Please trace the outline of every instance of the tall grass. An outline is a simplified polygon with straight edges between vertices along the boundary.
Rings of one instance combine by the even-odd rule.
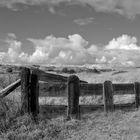
[[[17,90],[13,92],[9,95],[6,97],[2,99],[0,99],[0,133],[5,132],[6,132],[9,127],[10,125],[11,127],[12,120],[17,117],[18,114],[19,116],[20,106],[19,101],[18,103],[19,98],[17,98],[17,97],[19,93],[20,92],[16,92],[20,90],[18,88]],[[4,88],[19,78],[19,76],[14,74],[0,74],[0,89],[3,89]]]
[[[0,74],[0,87],[1,89],[4,88],[12,83],[18,79],[19,79],[19,74],[12,74],[6,73],[8,74]]]

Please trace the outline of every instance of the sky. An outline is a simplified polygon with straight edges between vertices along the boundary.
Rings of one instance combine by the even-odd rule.
[[[57,65],[69,65],[102,64],[108,64],[114,66],[140,66],[140,0],[0,0],[0,63],[21,64],[33,64],[46,65],[50,64]]]

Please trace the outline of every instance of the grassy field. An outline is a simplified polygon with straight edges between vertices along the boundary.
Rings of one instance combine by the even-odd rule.
[[[54,116],[48,113],[47,116],[42,116],[40,113],[38,124],[35,124],[28,115],[20,116],[20,88],[15,91],[9,95],[3,100],[0,101],[0,140],[42,140],[85,140],[140,140],[140,110],[130,109],[121,110],[117,110],[114,112],[107,115],[102,110],[94,111],[89,113],[85,113],[81,115],[81,120],[77,120],[65,121],[66,114]],[[124,71],[120,70],[108,72],[101,72],[100,74],[89,72],[84,72],[75,74],[82,80],[88,81],[90,83],[102,83],[106,80],[110,80],[114,83],[132,83],[140,80],[139,72],[140,74],[140,69],[131,69],[127,70],[125,69]],[[0,74],[0,87],[1,89],[5,87],[14,81],[19,78],[18,75],[8,74]],[[80,99],[80,103],[88,104],[92,103],[96,104],[102,102],[102,98],[89,97]],[[45,101],[40,100],[40,105],[42,102],[50,104],[67,104],[67,100],[63,98],[58,99],[45,99]],[[122,102],[122,103],[134,101],[134,97],[124,96],[119,98],[115,98],[115,102]],[[52,118],[49,116],[53,116]]]
[[[140,82],[140,69],[133,68],[133,69],[124,70],[124,72],[121,70],[114,71],[108,72],[102,72],[99,74],[93,73],[87,72],[89,73],[85,72],[79,73],[77,74],[81,80],[84,80],[89,82],[90,83],[102,83],[107,80],[109,80],[113,82],[114,83],[133,83],[137,81]]]
[[[140,138],[140,110],[135,111],[135,110],[119,110],[112,113],[106,115],[101,111],[96,111],[90,114],[83,114],[81,120],[73,120],[66,122],[64,116],[60,116],[56,118],[48,119],[40,119],[39,123],[37,124],[33,123],[29,116],[19,116],[12,118],[10,123],[5,126],[1,129],[0,138],[3,139],[8,140],[6,139],[13,140],[37,140],[41,139],[48,140],[64,140],[62,139],[71,140],[139,140]]]

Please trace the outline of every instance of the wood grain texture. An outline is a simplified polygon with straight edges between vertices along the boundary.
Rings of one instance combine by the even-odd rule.
[[[114,95],[121,95],[130,94],[134,94],[134,84],[132,83],[118,83],[116,84],[111,84],[113,85]]]
[[[21,85],[21,80],[20,79],[16,81],[8,86],[2,90],[0,92],[0,98],[3,98],[9,94],[13,91],[18,87]]]
[[[48,97],[46,96],[51,97],[60,97],[67,96],[67,84],[65,83],[39,83],[39,96],[44,97]]]
[[[71,75],[68,79],[68,102],[67,115],[67,119],[73,119],[71,118],[79,119],[80,115],[79,108],[79,103],[80,89],[80,85],[79,87],[80,83],[79,78],[75,75]]]
[[[22,68],[21,73],[21,114],[29,113],[29,101],[30,87],[30,69],[26,68]]]
[[[39,83],[40,96],[43,97],[48,97],[46,96],[55,97],[60,97],[67,96],[67,84],[63,82],[58,83],[58,82],[45,83],[41,82],[42,83]],[[102,95],[103,91],[103,85],[102,83],[94,84],[84,83],[80,83],[80,96],[87,96],[98,95]],[[134,84],[112,84],[113,88],[113,94],[116,95],[135,94],[134,93]]]
[[[140,104],[140,83],[139,82],[135,82],[134,84],[134,88],[135,98],[135,102],[136,108],[138,108]]]
[[[110,81],[105,81],[104,83],[103,90],[103,94],[104,108],[105,113],[106,112],[113,111],[114,110],[113,99],[113,89],[112,82]]]
[[[102,95],[103,91],[103,84],[80,84],[80,94],[81,96],[85,96],[98,95]]]
[[[56,74],[50,73],[37,69],[38,70],[36,70],[40,81],[44,81],[48,82],[52,81],[50,82],[67,82],[68,81],[68,77]],[[81,83],[88,83],[86,81],[80,80]]]
[[[30,92],[30,96],[29,109],[31,113],[32,113],[34,117],[38,117],[37,116],[39,112],[39,87],[38,80],[37,71],[35,70],[33,70],[31,74],[31,81]]]

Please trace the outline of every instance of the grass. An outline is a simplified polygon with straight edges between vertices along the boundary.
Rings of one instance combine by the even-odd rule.
[[[58,115],[57,117],[51,118],[49,117],[50,113],[46,114],[49,116],[39,116],[39,120],[38,124],[34,123],[31,118],[27,115],[21,116],[20,113],[20,93],[18,89],[12,93],[2,100],[0,100],[0,140],[140,140],[140,110],[131,109],[123,110],[117,110],[114,112],[107,114],[105,114],[102,110],[94,111],[90,113],[85,113],[81,115],[81,120],[77,120],[65,121],[66,115],[64,114]],[[117,83],[124,82],[131,82],[140,81],[139,74],[139,70],[135,69],[124,73],[119,73],[112,76],[112,72],[107,72],[99,74],[83,72],[77,74],[81,80],[87,81],[91,83],[98,83],[103,82],[106,80],[110,80]],[[0,75],[0,87],[1,89],[5,87],[9,84],[18,79],[18,76],[12,75]],[[80,99],[80,104],[102,103],[102,97],[97,98],[93,97],[85,97]],[[40,99],[40,103],[45,102],[43,103],[56,104],[67,104],[67,99],[56,99],[45,99],[46,101]],[[115,103],[130,101],[128,102],[134,101],[134,97],[129,101],[129,96],[123,96],[123,98],[115,98]]]
[[[12,74],[6,73],[8,74],[0,74],[0,89],[2,89],[6,87],[15,81],[19,79],[19,75],[17,74]]]
[[[114,71],[110,72],[102,72],[99,74],[92,73],[90,72],[86,72],[78,73],[77,76],[82,80],[84,80],[90,83],[102,83],[107,80],[109,80],[113,82],[114,83],[133,83],[137,81],[140,82],[140,78],[139,73],[140,75],[140,69],[129,69],[131,70],[127,70],[127,72],[123,73],[118,72],[120,71],[115,72],[118,73],[114,75],[114,73],[113,75]]]
[[[90,114],[83,114],[81,120],[77,120],[65,121],[65,117],[64,116],[60,116],[54,119],[40,119],[38,124],[36,124],[32,121],[28,115],[20,116],[14,118],[11,122],[6,131],[0,133],[0,139],[11,140],[64,140],[68,140],[66,139],[73,140],[134,140],[139,140],[140,136],[140,110],[118,110],[113,113],[111,113],[107,115],[105,114],[101,111],[97,111],[93,112]]]

